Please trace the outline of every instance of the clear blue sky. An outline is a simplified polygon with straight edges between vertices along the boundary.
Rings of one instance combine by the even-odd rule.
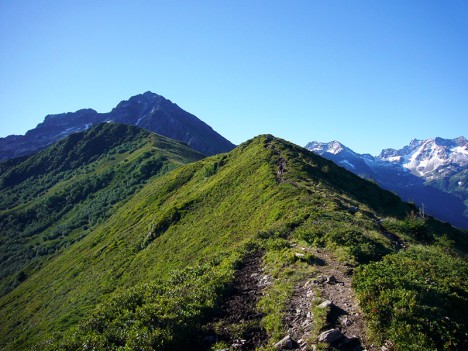
[[[69,112],[88,107],[106,113],[120,101],[149,90],[166,97],[212,126],[218,132],[236,144],[262,133],[270,133],[303,146],[309,141],[339,140],[356,151],[377,154],[384,147],[401,147],[414,138],[468,136],[468,1],[328,1],[221,0],[205,1],[81,0],[67,1],[0,0],[0,136],[24,133],[42,121],[47,114]]]

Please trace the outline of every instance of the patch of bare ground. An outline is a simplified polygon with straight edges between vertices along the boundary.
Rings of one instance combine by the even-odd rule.
[[[236,271],[230,296],[227,299],[221,306],[221,313],[210,325],[211,333],[205,338],[209,343],[222,342],[229,347],[225,348],[220,348],[220,350],[253,350],[269,341],[265,329],[261,326],[260,322],[264,315],[257,310],[257,303],[262,294],[263,289],[270,284],[270,280],[263,272],[261,265],[262,256],[264,252],[256,252],[249,253],[245,256],[240,268]]]
[[[302,252],[312,254],[316,259],[316,275],[296,286],[288,305],[284,320],[288,328],[288,332],[293,342],[283,349],[315,350],[320,343],[329,345],[329,349],[345,351],[377,350],[373,345],[366,347],[367,343],[365,332],[365,326],[360,309],[352,288],[352,268],[340,262],[327,251],[323,249],[307,249],[303,248]],[[312,314],[318,308],[324,308],[326,315],[326,323],[318,326],[322,330],[316,331],[319,317]]]
[[[381,225],[380,226],[380,230],[381,232],[386,238],[390,240],[396,252],[407,248],[407,244],[398,236],[395,234],[388,231]]]
[[[343,334],[343,338],[332,343],[333,347],[338,350],[363,350],[366,343],[365,330],[365,326],[357,300],[352,289],[352,269],[337,260],[324,250],[315,249],[313,254],[324,263],[318,268],[320,279],[316,279],[314,284],[318,285],[324,299],[331,302],[329,313],[327,317],[328,329],[337,329]],[[325,278],[325,282],[319,282]]]
[[[288,303],[284,320],[285,325],[288,327],[288,333],[291,340],[290,345],[286,348],[295,349],[307,350],[307,342],[311,335],[313,318],[311,311],[311,305],[314,298],[314,292],[309,280],[294,287],[293,293]]]

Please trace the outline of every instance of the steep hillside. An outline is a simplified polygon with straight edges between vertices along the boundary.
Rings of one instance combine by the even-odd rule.
[[[110,113],[99,113],[91,109],[84,109],[74,112],[46,116],[44,121],[24,135],[13,135],[0,139],[0,160],[13,158],[31,154],[43,149],[67,136],[77,132],[86,130],[96,124],[106,122],[113,122],[134,125],[167,137],[184,142],[194,149],[206,155],[211,155],[231,151],[235,146],[195,116],[185,111],[175,104],[161,96],[150,92],[131,97],[129,100],[120,102]]]
[[[111,215],[125,201],[141,188],[144,183],[153,176],[159,176],[181,165],[201,159],[203,155],[180,143],[133,126],[110,123],[98,125],[85,132],[73,134],[60,142],[37,154],[25,159],[14,159],[0,164],[0,241],[1,259],[0,264],[1,296],[26,279],[41,262],[56,255],[75,242],[80,240]]]
[[[462,260],[456,258],[467,246],[466,235],[429,218],[419,218],[415,207],[401,202],[397,196],[302,148],[265,134],[244,143],[228,154],[214,156],[179,168],[161,177],[153,178],[109,219],[55,257],[0,300],[1,332],[2,347],[6,350],[22,350],[34,345],[37,350],[151,350],[272,349],[294,344],[301,348],[326,347],[326,343],[359,349],[374,342],[382,343],[386,335],[378,316],[392,315],[393,311],[366,310],[367,318],[373,321],[371,333],[361,326],[358,337],[351,336],[353,329],[339,326],[333,305],[319,306],[332,287],[341,288],[340,282],[330,276],[323,278],[322,274],[335,271],[348,276],[342,301],[353,301],[350,283],[354,267],[360,268],[359,297],[365,301],[374,281],[366,278],[372,271],[373,263],[390,256],[408,246],[418,248],[420,243],[432,244],[440,241],[453,259],[445,265],[454,266]],[[450,315],[454,322],[445,329],[457,348],[463,341],[460,331],[466,322],[463,316]],[[467,288],[450,285],[439,291],[445,302],[454,300],[453,293],[461,296],[457,302],[467,302]],[[420,305],[431,310],[435,317],[440,312],[438,302],[423,300]],[[436,322],[426,345],[434,345],[440,341]],[[335,340],[324,338],[322,331],[336,327]],[[437,284],[444,279],[443,272],[430,277]],[[396,295],[397,310],[406,302]],[[355,306],[360,322],[364,323],[359,308]],[[325,269],[330,262],[337,262],[333,269]],[[461,265],[458,273],[466,275],[467,270]],[[341,311],[349,308],[334,301]],[[289,333],[295,340],[283,339]],[[387,289],[394,289],[390,280]],[[404,255],[397,253],[395,260]]]

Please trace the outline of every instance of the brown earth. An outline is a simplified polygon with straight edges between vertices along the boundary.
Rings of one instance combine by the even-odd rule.
[[[336,282],[325,282],[319,285],[323,298],[332,302],[330,311],[327,317],[328,329],[337,328],[346,336],[333,347],[338,350],[352,350],[354,351],[363,350],[366,343],[365,326],[357,300],[352,289],[352,268],[343,264],[324,250],[315,249],[313,253],[316,257],[323,261],[322,265],[318,266],[319,276],[326,277],[329,281],[331,276],[336,277]]]
[[[315,248],[301,248],[297,247],[297,255],[308,253],[315,257],[315,263],[316,273],[295,286],[293,293],[287,305],[284,318],[284,322],[288,329],[292,342],[287,349],[306,350],[314,350],[318,340],[312,340],[312,332],[314,325],[314,317],[311,311],[313,307],[327,300],[331,302],[327,316],[327,324],[321,331],[337,329],[344,335],[339,340],[330,344],[330,350],[349,351],[379,350],[373,345],[369,345],[365,333],[365,326],[357,300],[352,289],[352,280],[353,268],[340,262],[326,250]],[[269,277],[264,274],[261,264],[263,252],[249,252],[245,257],[240,268],[236,271],[231,292],[228,298],[221,306],[221,313],[209,325],[205,338],[210,345],[220,341],[229,346],[218,350],[253,350],[268,343],[268,336],[260,324],[263,314],[257,310],[256,306],[265,289],[271,282]]]
[[[253,252],[247,254],[244,259],[240,268],[236,271],[230,296],[221,306],[221,314],[210,325],[212,331],[211,336],[212,340],[217,342],[222,341],[231,346],[228,350],[255,350],[255,348],[265,344],[269,340],[265,330],[260,324],[260,322],[264,315],[257,310],[257,305],[258,301],[262,295],[262,291],[269,283],[269,279],[263,272],[261,265],[261,261],[263,256],[263,252]]]
[[[378,350],[374,345],[368,345],[365,330],[365,324],[356,298],[352,289],[352,280],[353,268],[340,262],[324,249],[312,249],[300,248],[297,254],[308,253],[316,256],[316,275],[295,286],[294,292],[288,305],[284,320],[288,328],[288,333],[295,342],[294,349],[307,350],[314,350],[318,340],[311,340],[314,323],[314,317],[311,312],[312,307],[328,300],[331,304],[327,316],[327,326],[321,330],[338,329],[343,335],[339,340],[330,344],[330,349],[345,351]]]

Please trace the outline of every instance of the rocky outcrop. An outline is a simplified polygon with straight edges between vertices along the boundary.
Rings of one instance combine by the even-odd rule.
[[[323,332],[319,335],[318,341],[320,342],[324,342],[330,344],[334,343],[338,341],[344,337],[343,333],[338,329],[336,327],[335,329],[331,329]]]

